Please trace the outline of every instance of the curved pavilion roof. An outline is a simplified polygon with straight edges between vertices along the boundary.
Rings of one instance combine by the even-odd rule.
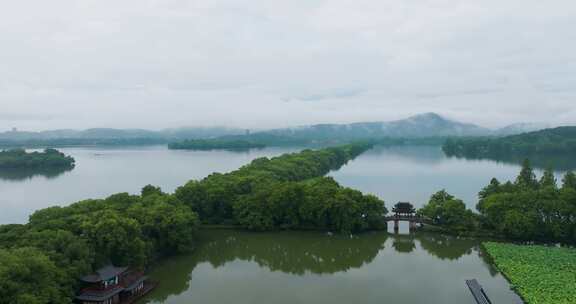
[[[110,265],[97,269],[95,273],[88,275],[82,277],[81,280],[88,283],[95,283],[107,280],[119,275],[127,270],[127,267],[117,267]]]

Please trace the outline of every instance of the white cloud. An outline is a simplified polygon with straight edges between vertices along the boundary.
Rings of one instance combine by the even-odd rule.
[[[539,1],[535,0],[483,1],[461,0],[304,0],[282,1],[260,0],[20,0],[0,2],[0,110],[11,115],[0,116],[0,129],[12,127],[40,129],[70,127],[82,128],[100,126],[158,128],[186,125],[228,125],[252,127],[272,127],[322,122],[343,122],[394,119],[421,112],[434,111],[456,118],[491,126],[520,121],[576,122],[573,103],[576,95],[576,3],[566,0]]]

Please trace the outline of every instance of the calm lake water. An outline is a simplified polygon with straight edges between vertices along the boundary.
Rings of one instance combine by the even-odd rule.
[[[520,171],[520,166],[516,164],[498,162],[491,160],[471,160],[446,157],[439,147],[433,146],[400,146],[398,147],[378,147],[366,152],[339,170],[330,174],[341,184],[361,191],[365,193],[372,193],[383,199],[389,208],[399,201],[410,201],[418,208],[425,204],[433,193],[443,189],[465,202],[468,207],[474,210],[478,200],[477,193],[488,184],[493,177],[498,178],[501,182],[515,179]],[[555,173],[559,182],[562,178],[562,170]],[[536,175],[540,178],[543,170],[535,169]]]
[[[104,197],[119,192],[138,193],[142,187],[148,184],[156,185],[169,192],[191,179],[200,179],[214,172],[226,172],[234,170],[258,157],[278,155],[299,150],[298,148],[269,148],[244,152],[218,151],[187,151],[169,150],[163,146],[108,148],[96,147],[76,148],[64,148],[59,150],[74,157],[77,163],[73,170],[64,172],[45,172],[39,175],[21,171],[0,171],[0,224],[26,222],[30,214],[38,209],[56,205],[66,205],[83,199]],[[340,170],[329,174],[343,185],[376,195],[385,200],[389,207],[399,201],[409,201],[418,207],[425,203],[433,192],[444,189],[465,201],[473,209],[477,201],[476,193],[494,177],[504,180],[515,178],[519,171],[519,165],[499,163],[487,160],[466,160],[445,157],[439,147],[422,146],[414,147],[406,146],[388,148],[378,147],[363,154]]]
[[[168,259],[156,266],[150,273],[151,278],[161,283],[142,303],[185,304],[189,303],[202,304],[222,303],[249,304],[268,303],[285,304],[343,304],[358,303],[375,304],[390,303],[397,304],[404,303],[471,304],[475,303],[465,283],[466,279],[475,278],[479,280],[494,303],[515,303],[516,295],[510,290],[507,281],[490,266],[481,253],[478,240],[457,238],[435,234],[418,233],[410,235],[396,235],[383,232],[368,233],[353,237],[333,236],[311,232],[252,233],[233,231],[216,230],[202,232],[203,245],[191,255]]]

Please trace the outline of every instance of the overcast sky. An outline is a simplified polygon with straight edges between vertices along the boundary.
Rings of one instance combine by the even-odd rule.
[[[495,127],[514,122],[534,121],[576,123],[576,0],[566,0],[195,0],[2,0],[0,4],[0,130],[16,127],[27,130],[100,127],[145,128],[155,129],[182,126],[201,126],[279,127],[324,122],[380,121],[402,118],[414,114],[433,111],[454,119]]]

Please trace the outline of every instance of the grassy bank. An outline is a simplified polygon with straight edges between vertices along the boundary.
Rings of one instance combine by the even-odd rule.
[[[561,304],[576,303],[576,249],[550,247],[533,245],[527,246],[501,243],[487,242],[482,244],[498,268],[508,279],[513,287],[528,304]]]

